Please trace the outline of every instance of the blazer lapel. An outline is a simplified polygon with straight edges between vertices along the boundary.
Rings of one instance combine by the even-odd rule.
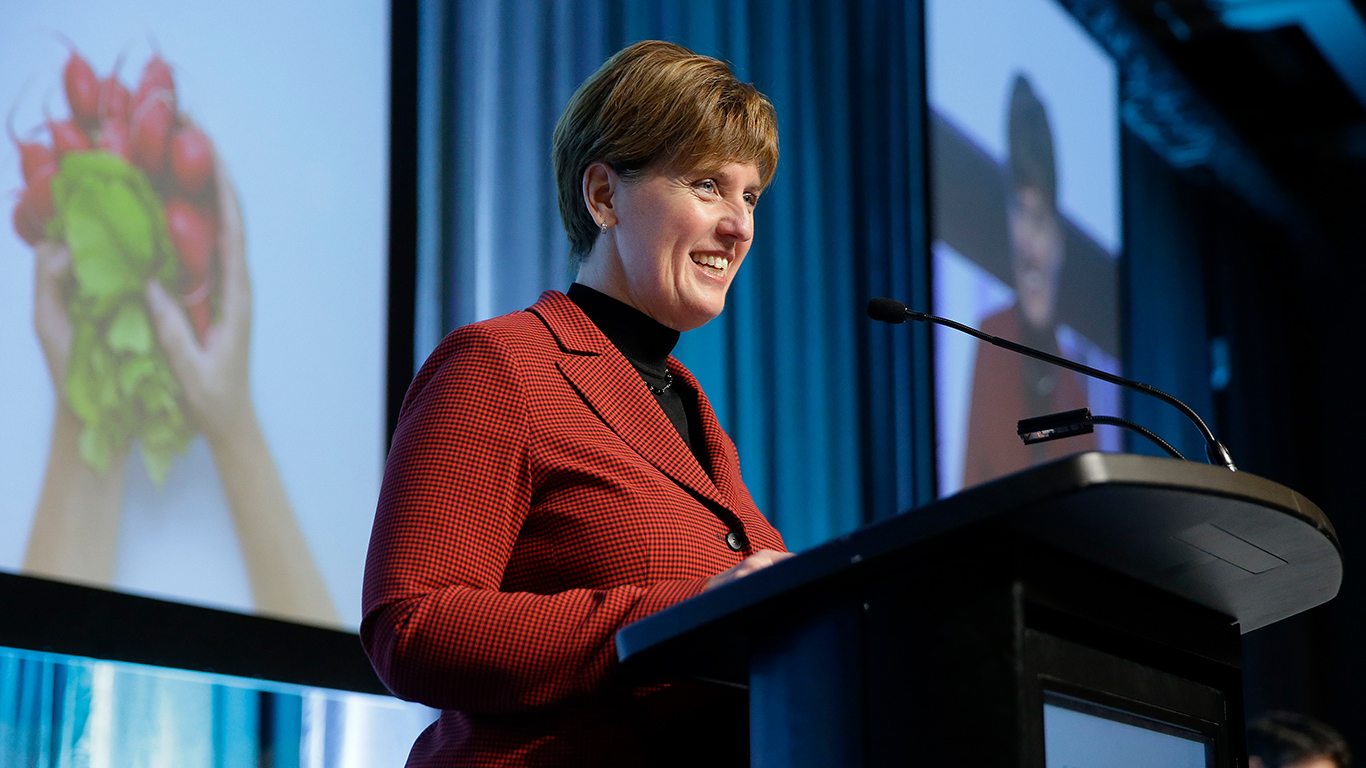
[[[567,297],[555,291],[546,291],[530,310],[543,319],[567,354],[558,363],[560,370],[600,418],[634,450],[680,485],[697,495],[733,512],[730,494],[723,494],[703,469],[662,410],[632,365]],[[716,423],[708,405],[702,422]],[[706,437],[709,452],[716,452],[711,437]],[[689,374],[687,379],[696,392],[696,383]]]
[[[680,382],[696,394],[696,405],[703,434],[693,438],[703,440],[706,447],[705,453],[711,466],[707,468],[707,474],[714,483],[727,507],[732,510],[736,509],[736,497],[730,464],[730,455],[726,445],[726,440],[713,409],[694,376],[675,358],[669,357],[669,367],[676,380]]]

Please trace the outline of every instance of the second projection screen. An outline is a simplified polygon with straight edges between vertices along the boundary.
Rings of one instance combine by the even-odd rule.
[[[1117,71],[1111,59],[1054,0],[926,0],[926,26],[933,220],[933,311],[1000,336],[1115,373],[1121,372],[1118,264],[1122,249]],[[1122,442],[1110,427],[1092,434],[1025,447],[1015,432],[1017,420],[1089,406],[1096,414],[1121,415],[1117,388],[1002,350],[946,328],[934,328],[938,489],[941,496],[1046,461],[1083,450],[1119,450]]]

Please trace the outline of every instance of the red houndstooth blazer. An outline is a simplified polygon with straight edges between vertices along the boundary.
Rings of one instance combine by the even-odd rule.
[[[615,660],[614,633],[624,625],[700,592],[706,579],[762,548],[785,549],[780,535],[757,510],[741,479],[736,451],[690,373],[672,357],[667,362],[683,397],[696,399],[709,468],[700,465],[629,362],[567,296],[550,290],[527,310],[463,327],[449,334],[420,369],[404,400],[384,476],[364,577],[361,639],[380,678],[396,695],[444,710],[415,743],[408,766],[658,765],[709,738],[710,763],[747,765],[742,722],[737,755],[724,753],[715,736],[746,715],[710,690],[684,684],[640,686],[625,679]],[[725,535],[742,527],[749,548],[733,552]]]

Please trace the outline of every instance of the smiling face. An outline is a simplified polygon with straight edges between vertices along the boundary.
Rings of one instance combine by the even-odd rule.
[[[591,165],[584,177],[584,196],[596,220],[608,227],[578,272],[578,282],[620,300],[675,330],[687,331],[705,324],[721,312],[730,283],[749,249],[753,235],[753,211],[762,187],[759,170],[754,163],[726,163],[718,167],[681,172],[662,170],[647,171],[632,180],[622,179],[603,164]]]
[[[1063,260],[1063,241],[1058,215],[1050,201],[1037,188],[1017,187],[1008,212],[1009,228],[1018,303],[1027,322],[1036,329],[1049,329],[1053,326],[1059,275]]]

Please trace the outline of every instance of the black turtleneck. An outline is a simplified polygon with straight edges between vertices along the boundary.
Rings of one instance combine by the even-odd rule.
[[[671,386],[667,360],[681,334],[618,300],[579,283],[573,283],[566,294],[617,348],[636,369],[673,425],[704,468],[708,465],[704,459],[702,441],[692,436],[701,434],[692,397],[684,397],[680,390],[684,387],[681,381],[673,378]]]

